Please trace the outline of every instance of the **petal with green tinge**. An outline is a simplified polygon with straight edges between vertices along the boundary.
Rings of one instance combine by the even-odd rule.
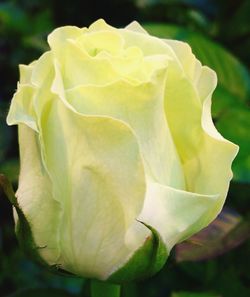
[[[233,160],[238,151],[238,147],[225,139],[219,134],[213,124],[211,116],[211,96],[216,84],[216,77],[213,71],[206,67],[201,67],[199,78],[193,81],[174,64],[169,62],[169,73],[165,97],[165,110],[171,132],[184,169],[186,183],[188,191],[208,195],[219,194],[220,196],[211,213],[211,220],[213,220],[220,211],[224,202],[227,193],[229,182],[232,177],[231,166]],[[186,50],[184,46],[182,50]]]
[[[143,210],[138,219],[158,231],[169,252],[175,244],[189,237],[203,228],[208,225],[211,219],[210,214],[218,200],[218,195],[203,195],[179,190],[156,183],[150,182],[147,183],[147,191]]]
[[[168,126],[163,109],[163,105],[165,81],[165,75],[166,71],[164,70],[156,72],[154,79],[150,82],[137,85],[132,85],[126,82],[121,81],[101,87],[93,86],[81,86],[65,91],[65,99],[74,109],[83,114],[88,115],[96,115],[109,116],[123,121],[129,125],[133,130],[138,140],[144,161],[146,172],[151,178],[160,183],[180,188],[184,188],[184,183],[183,174],[178,155],[175,148]],[[56,92],[61,93],[59,86]]]
[[[55,99],[50,102],[41,117],[42,138],[45,157],[45,161],[53,181],[53,185],[57,190],[57,197],[63,205],[63,214],[60,232],[61,262],[63,268],[76,274],[104,279],[116,269],[123,265],[132,254],[143,244],[150,232],[146,227],[135,221],[141,210],[144,201],[145,187],[144,170],[137,142],[132,132],[123,122],[105,117],[83,116],[67,108],[61,100]]]
[[[52,195],[52,185],[49,177],[43,165],[37,133],[24,124],[19,124],[19,141],[21,162],[21,166],[19,178],[19,185],[16,193],[18,204],[30,226],[35,244],[40,255],[50,265],[56,264],[60,254],[59,239],[59,234],[58,230],[60,218],[60,206],[54,199]]]

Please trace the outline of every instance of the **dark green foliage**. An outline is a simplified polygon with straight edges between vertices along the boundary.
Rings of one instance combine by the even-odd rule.
[[[21,290],[8,296],[9,297],[35,297],[33,296],[40,297],[73,297],[73,295],[66,292],[60,289],[46,289],[42,288],[44,289],[31,289]]]

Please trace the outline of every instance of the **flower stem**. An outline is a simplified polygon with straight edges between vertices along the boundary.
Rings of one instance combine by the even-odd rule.
[[[91,297],[120,297],[120,286],[104,282],[93,280],[91,282]]]

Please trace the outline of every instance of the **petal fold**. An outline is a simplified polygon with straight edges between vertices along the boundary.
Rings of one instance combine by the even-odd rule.
[[[220,211],[223,205],[228,189],[230,181],[232,177],[231,164],[237,153],[238,147],[221,136],[216,129],[212,121],[211,110],[211,96],[217,81],[214,71],[195,62],[188,46],[180,44],[181,47],[177,55],[184,66],[188,64],[188,59],[194,67],[184,68],[179,67],[174,63],[169,63],[169,75],[167,81],[167,86],[165,96],[165,110],[171,132],[180,157],[185,175],[186,186],[187,191],[208,195],[214,195],[219,194],[219,198],[214,206],[213,214],[214,218]],[[173,43],[175,47],[179,45],[178,41]]]
[[[132,128],[138,140],[142,154],[146,171],[154,180],[164,184],[179,188],[184,188],[184,183],[183,174],[179,158],[168,127],[164,112],[163,105],[166,69],[164,69],[157,73],[153,81],[147,83],[136,85],[127,84],[127,82],[121,81],[101,87],[93,86],[81,86],[65,91],[65,100],[77,111],[82,114],[89,115],[97,115],[108,116],[125,122]],[[63,93],[58,90],[58,94]]]
[[[147,191],[143,210],[139,217],[139,220],[152,227],[158,231],[162,238],[169,252],[175,244],[189,237],[203,228],[208,225],[217,213],[213,213],[214,207],[218,199],[218,195],[203,195],[179,190],[149,181],[147,184]]]
[[[36,121],[36,117],[33,104],[34,96],[36,90],[33,86],[29,85],[19,85],[17,91],[14,95],[7,118],[7,123],[8,125],[12,125],[16,124],[23,123],[30,127],[32,129],[36,131],[38,131],[38,129]]]

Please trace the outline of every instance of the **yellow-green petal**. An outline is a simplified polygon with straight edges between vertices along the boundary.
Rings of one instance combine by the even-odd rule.
[[[56,99],[51,101],[42,115],[41,131],[46,163],[55,187],[63,208],[63,214],[60,231],[60,245],[62,252],[59,261],[63,268],[78,275],[93,277],[104,279],[126,262],[139,247],[143,245],[146,238],[150,233],[149,229],[135,221],[143,206],[145,191],[145,180],[143,166],[136,139],[128,127],[122,122],[105,117],[83,116],[67,108],[60,99]]]
[[[22,65],[24,64],[19,65],[20,80],[20,84],[30,84],[32,72],[35,64],[36,62],[35,60],[34,62],[28,65]]]
[[[185,175],[187,190],[201,194],[219,194],[220,197],[215,205],[213,210],[210,214],[210,220],[214,219],[222,208],[227,192],[230,180],[232,177],[231,164],[238,150],[237,146],[226,140],[218,133],[212,121],[211,112],[211,96],[216,84],[216,77],[213,71],[196,63],[196,67],[200,67],[198,73],[196,68],[196,75],[191,75],[189,70],[184,71],[174,63],[169,63],[169,73],[165,97],[165,110],[171,132],[176,146],[182,162]],[[193,60],[188,47],[181,46],[179,50],[185,52],[177,54],[182,59],[190,57],[190,64]]]
[[[218,201],[218,195],[204,195],[185,191],[176,189],[156,183],[148,181],[147,186],[147,191],[143,210],[139,217],[139,220],[152,227],[158,231],[162,238],[169,252],[175,244],[189,237],[203,228],[207,226],[211,219],[209,215]]]
[[[134,21],[132,22],[125,27],[126,30],[128,30],[140,33],[149,35],[147,31],[136,21]]]
[[[12,103],[7,117],[7,121],[8,125],[12,125],[22,123],[24,123],[32,129],[36,131],[38,131],[38,129],[36,121],[36,117],[33,104],[34,95],[36,91],[36,90],[33,86],[29,85],[19,85],[17,91],[14,96],[12,100]]]
[[[164,113],[163,104],[165,85],[165,77],[166,71],[163,69],[155,74],[154,80],[150,82],[137,85],[132,85],[124,81],[121,81],[101,87],[93,86],[81,86],[65,91],[65,99],[74,109],[82,114],[109,116],[123,121],[129,125],[133,130],[139,142],[147,174],[155,181],[178,188],[184,188],[184,179],[179,157],[172,139]],[[57,93],[60,94],[60,89]]]
[[[61,212],[59,204],[53,198],[51,181],[43,164],[37,132],[36,132],[24,124],[19,124],[19,138],[20,158],[21,164],[18,189],[16,193],[17,200],[20,208],[24,214],[31,228],[32,233],[37,249],[37,251],[49,265],[54,265],[56,264],[60,254],[59,237],[59,230],[60,212]]]

